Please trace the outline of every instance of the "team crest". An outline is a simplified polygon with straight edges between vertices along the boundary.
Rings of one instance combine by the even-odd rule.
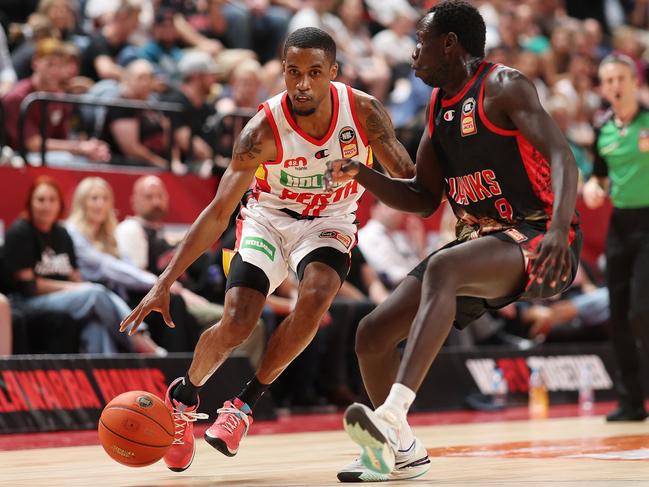
[[[453,120],[454,118],[455,110],[448,110],[444,113],[443,117],[445,121],[449,122]]]
[[[359,154],[356,132],[351,127],[347,126],[340,130],[339,135],[339,141],[343,158],[351,158]]]
[[[640,152],[649,152],[649,130],[645,129],[641,129],[639,134],[638,145]]]
[[[461,129],[461,135],[464,137],[476,134],[477,132],[477,127],[475,119],[475,107],[476,103],[474,98],[472,97],[465,100],[462,106]]]

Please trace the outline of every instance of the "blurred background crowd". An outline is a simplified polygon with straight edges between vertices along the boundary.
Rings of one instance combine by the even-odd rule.
[[[6,226],[0,277],[0,353],[140,352],[159,355],[192,350],[201,330],[220,318],[224,284],[223,249],[234,247],[233,229],[192,266],[173,290],[171,307],[176,329],[168,330],[159,316],[148,317],[146,330],[129,338],[116,332],[118,322],[150,287],[169,259],[178,240],[164,233],[169,197],[158,171],[205,176],[221,175],[228,164],[234,136],[262,101],[283,90],[281,50],[286,33],[303,26],[320,26],[332,35],[338,44],[339,79],[382,100],[390,112],[399,137],[413,157],[423,129],[430,89],[412,75],[410,68],[416,22],[435,0],[3,0],[0,4],[0,93],[3,116],[0,165],[43,164],[43,152],[48,166],[110,169],[109,165],[147,167],[151,174],[135,181],[131,197],[132,216],[117,222],[112,189],[104,178],[84,178],[71,196],[63,194],[55,178],[39,178],[24,197],[24,216]],[[487,59],[519,69],[536,85],[542,104],[564,131],[576,158],[584,182],[591,176],[596,125],[608,108],[598,87],[597,68],[603,57],[612,52],[627,54],[637,65],[640,100],[648,103],[649,0],[474,0],[487,22]],[[274,387],[274,396],[287,405],[348,404],[361,390],[354,352],[354,337],[358,321],[386,296],[427,253],[453,238],[455,219],[446,206],[439,228],[380,204],[373,204],[353,253],[351,273],[312,344]],[[524,349],[549,341],[606,340],[608,293],[602,285],[604,235],[585,226],[586,256],[574,286],[560,298],[538,303],[519,303],[480,319],[464,332],[451,334],[449,346],[471,347],[504,344]],[[294,304],[298,283],[291,277],[270,298],[257,332],[242,346],[254,364],[263,350],[266,336]],[[34,92],[91,96],[103,102],[92,105],[50,103],[45,113],[36,102],[20,117],[21,102]]]

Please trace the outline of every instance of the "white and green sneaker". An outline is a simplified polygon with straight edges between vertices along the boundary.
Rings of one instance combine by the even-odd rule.
[[[340,482],[377,482],[403,480],[407,480],[417,478],[425,474],[431,467],[431,463],[426,450],[422,443],[416,438],[407,450],[399,450],[395,456],[395,467],[393,471],[387,474],[378,473],[364,466],[359,457],[338,471],[337,477]]]
[[[398,425],[395,415],[394,422],[380,416],[363,404],[355,403],[347,408],[344,417],[344,426],[345,430],[352,440],[360,446],[362,450],[360,460],[368,468],[379,474],[388,474],[395,469],[395,456],[398,449]]]

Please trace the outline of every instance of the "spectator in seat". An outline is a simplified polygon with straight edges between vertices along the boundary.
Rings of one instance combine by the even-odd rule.
[[[393,288],[397,286],[416,265],[416,263],[426,251],[426,241],[425,230],[421,221],[417,218],[394,209],[382,203],[377,201],[372,208],[370,221],[358,232],[358,244],[366,260],[388,287]],[[407,223],[405,232],[400,229]]]
[[[117,59],[122,50],[129,45],[128,40],[131,34],[137,29],[140,11],[140,7],[131,0],[123,0],[118,8],[110,15],[108,20],[99,33],[92,37],[89,44],[83,52],[81,66],[81,74],[96,81],[103,79],[121,79],[124,69],[118,64]]]
[[[128,305],[118,296],[101,285],[82,282],[72,241],[66,229],[57,223],[64,211],[62,194],[59,186],[51,177],[41,176],[35,180],[28,194],[26,204],[26,218],[21,218],[14,222],[7,232],[4,253],[7,268],[13,279],[16,292],[11,295],[12,306],[28,311],[67,312],[74,320],[82,320],[86,325],[82,333],[85,341],[82,351],[93,353],[111,353],[116,351],[154,353],[159,349],[146,332],[129,336],[119,333],[118,324],[130,311]]]
[[[0,24],[0,97],[7,93],[16,81],[17,78],[16,73],[12,64],[12,60],[9,53],[5,31]]]
[[[208,161],[210,172],[214,152],[204,137],[208,135],[205,130],[208,119],[216,114],[214,108],[207,103],[218,69],[217,65],[209,54],[197,50],[185,53],[178,66],[182,81],[179,89],[172,89],[161,95],[160,101],[180,103],[183,107],[183,112],[170,114],[174,129],[174,145],[181,152],[174,157],[186,162],[199,161]],[[187,160],[191,155],[191,161]]]
[[[109,145],[112,153],[111,163],[123,165],[148,165],[164,169],[169,168],[169,162],[163,157],[168,147],[167,137],[168,121],[159,111],[126,108],[109,107],[106,113],[102,137]],[[119,89],[121,97],[128,100],[144,101],[148,100],[153,91],[154,75],[152,64],[142,58],[132,62],[127,66]]]
[[[6,118],[6,128],[9,145],[14,149],[20,148],[19,127],[20,103],[31,93],[38,91],[57,93],[63,91],[66,74],[66,60],[69,55],[66,44],[54,39],[46,39],[39,42],[33,61],[34,73],[31,77],[18,82],[2,100]],[[108,147],[104,142],[94,139],[80,141],[69,140],[69,118],[73,106],[59,103],[50,103],[48,106],[46,128],[47,139],[45,145],[48,152],[48,163],[62,165],[87,162],[91,160],[100,162],[108,160],[110,153]],[[40,102],[36,102],[28,109],[25,119],[23,137],[24,146],[29,153],[28,158],[31,162],[40,160],[41,138],[40,134],[41,114]]]

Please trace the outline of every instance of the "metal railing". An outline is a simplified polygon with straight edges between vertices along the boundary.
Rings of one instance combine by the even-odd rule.
[[[28,164],[24,135],[24,128],[27,110],[34,102],[40,102],[41,116],[39,130],[41,141],[40,153],[42,165],[46,165],[46,150],[48,118],[48,110],[50,103],[58,103],[76,105],[87,105],[91,106],[135,109],[140,111],[149,110],[165,113],[182,113],[183,107],[180,103],[160,102],[152,103],[125,99],[105,98],[88,95],[74,95],[62,93],[40,92],[34,92],[25,97],[21,102],[20,109],[18,132],[18,150],[25,163]],[[167,159],[170,168],[174,141],[174,117],[169,117],[170,121],[169,142],[167,153]]]

